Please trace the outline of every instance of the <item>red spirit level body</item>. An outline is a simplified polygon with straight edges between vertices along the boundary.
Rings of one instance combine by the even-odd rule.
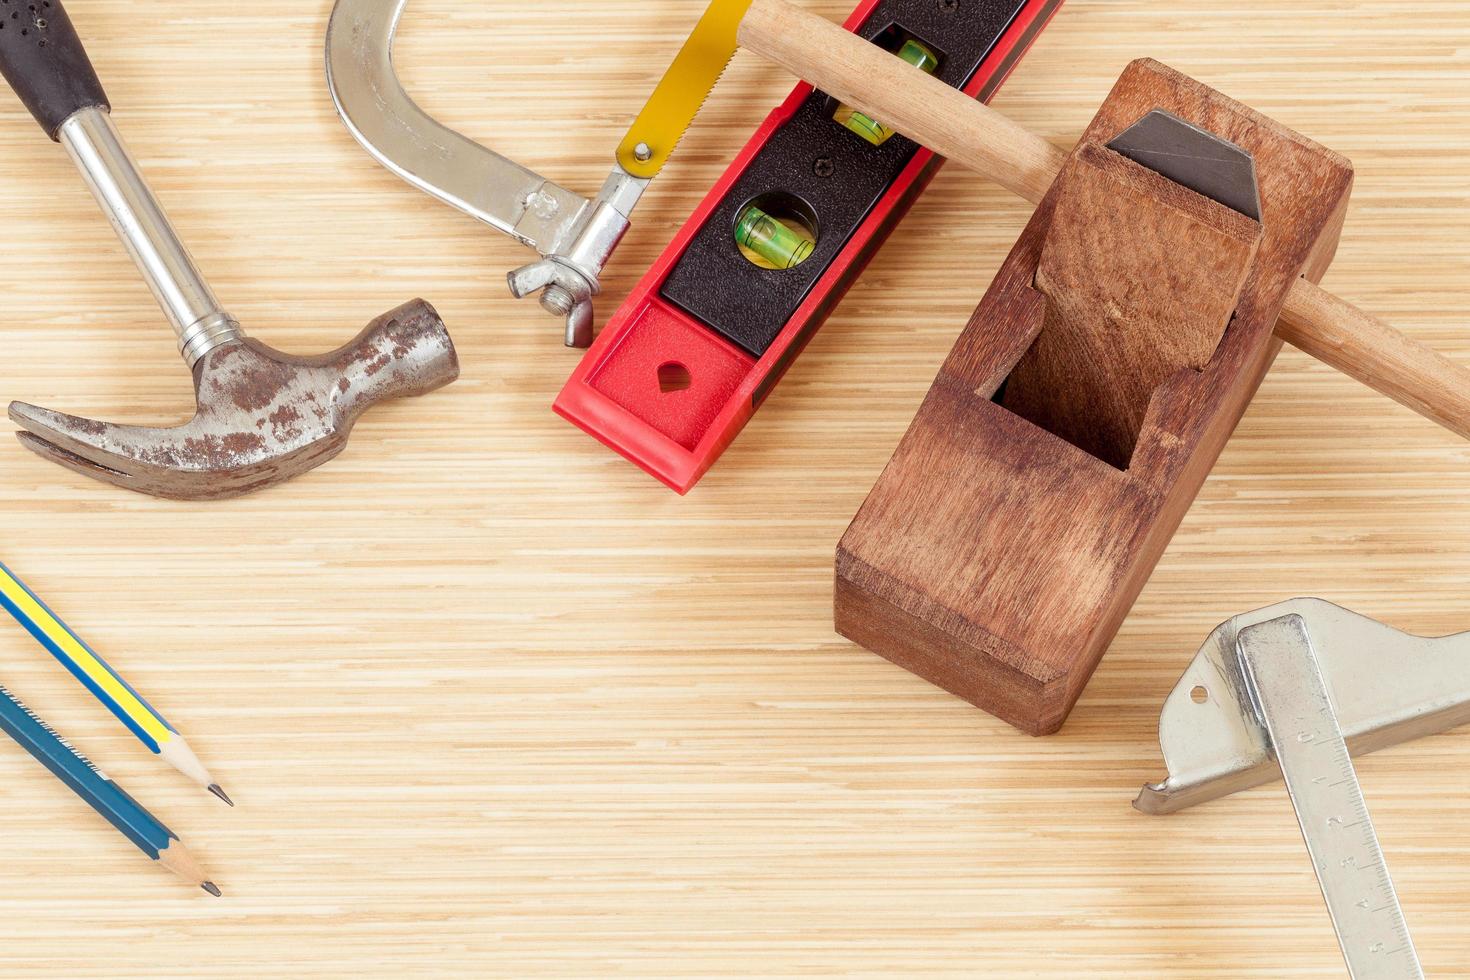
[[[888,146],[872,146],[832,119],[834,103],[804,82],[770,115],[602,331],[556,400],[556,411],[681,494],[692,488],[742,429],[943,163],[928,150],[898,137]],[[844,26],[894,50],[907,38],[920,40],[940,53],[939,78],[988,102],[1060,6],[1063,0],[863,0]],[[809,216],[817,247],[805,269],[762,270],[742,257],[734,241],[734,214],[752,203],[775,197]],[[945,25],[965,20],[973,64],[952,50]],[[801,132],[817,118],[822,129]],[[890,165],[872,191],[873,176]]]

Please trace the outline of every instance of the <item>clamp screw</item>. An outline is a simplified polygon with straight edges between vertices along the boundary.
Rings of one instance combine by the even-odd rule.
[[[815,161],[813,169],[816,176],[823,178],[831,177],[835,172],[835,162],[829,157],[820,157]]]
[[[634,148],[633,153],[634,157],[640,162],[647,162],[653,157],[653,152],[650,146],[645,142],[639,142]]]
[[[564,317],[570,314],[576,303],[575,298],[563,287],[557,284],[552,284],[545,289],[540,301],[543,308],[551,314]]]

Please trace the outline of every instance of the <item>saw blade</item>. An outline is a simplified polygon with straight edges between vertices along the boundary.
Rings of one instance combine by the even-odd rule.
[[[630,128],[617,150],[617,162],[631,176],[650,180],[660,172],[724,71],[738,47],[737,30],[753,0],[714,0],[710,4]]]

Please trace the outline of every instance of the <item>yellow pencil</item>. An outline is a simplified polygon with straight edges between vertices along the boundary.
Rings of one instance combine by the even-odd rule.
[[[0,563],[0,603],[151,751],[161,756],[181,772],[230,805],[234,804],[204,767],[181,734],[94,652],[2,563]]]

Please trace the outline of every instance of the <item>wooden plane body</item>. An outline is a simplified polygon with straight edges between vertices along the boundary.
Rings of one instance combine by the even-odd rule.
[[[908,432],[838,547],[834,620],[840,633],[1034,735],[1059,730],[1159,559],[1281,347],[1273,333],[1288,290],[1299,276],[1320,280],[1335,252],[1353,181],[1349,161],[1174,70],[1146,59],[1129,65],[1029,223],[941,370]],[[1107,149],[1109,141],[1158,108],[1248,150],[1256,162],[1261,221],[1237,213]]]

